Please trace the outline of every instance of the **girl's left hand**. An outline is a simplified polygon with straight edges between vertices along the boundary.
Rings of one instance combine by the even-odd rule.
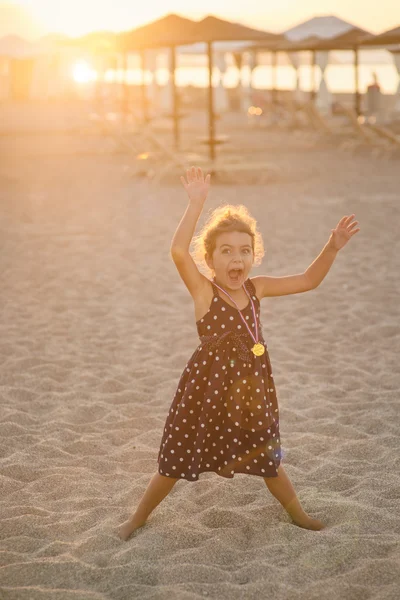
[[[352,221],[354,214],[350,216],[344,216],[339,222],[335,229],[330,230],[332,233],[329,242],[334,249],[338,251],[347,244],[351,237],[355,235],[361,228],[354,229],[358,223],[358,221]]]

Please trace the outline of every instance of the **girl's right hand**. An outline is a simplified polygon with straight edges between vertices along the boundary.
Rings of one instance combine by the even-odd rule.
[[[207,175],[205,179],[201,168],[197,168],[193,166],[192,168],[187,170],[186,174],[187,178],[187,182],[181,175],[180,179],[189,197],[190,201],[197,203],[204,203],[207,197],[210,183],[210,174]]]

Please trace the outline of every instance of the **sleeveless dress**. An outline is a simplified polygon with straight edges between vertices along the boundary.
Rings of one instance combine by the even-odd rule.
[[[254,303],[260,341],[265,345],[265,353],[256,357],[251,350],[254,343],[237,309],[226,302],[218,293],[217,288],[211,280],[214,294],[209,310],[203,318],[196,322],[200,343],[188,362],[182,374],[166,420],[158,455],[158,471],[162,476],[197,481],[200,473],[210,471],[227,478],[233,478],[235,473],[243,473],[265,477],[276,477],[281,458],[278,403],[267,346],[263,338],[260,317],[260,305],[253,282],[248,278],[244,284]],[[247,307],[241,312],[254,333],[255,327],[250,299]]]

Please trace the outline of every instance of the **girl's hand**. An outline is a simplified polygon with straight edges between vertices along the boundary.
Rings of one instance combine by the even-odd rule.
[[[334,249],[338,251],[344,246],[345,246],[352,236],[356,234],[361,228],[353,229],[359,223],[356,221],[351,222],[354,216],[354,214],[350,216],[344,216],[339,222],[335,229],[331,229],[331,236],[329,242]]]
[[[210,174],[207,175],[205,179],[201,168],[195,168],[194,166],[190,169],[188,169],[186,173],[187,177],[187,183],[184,177],[180,177],[181,182],[188,194],[190,200],[196,203],[200,202],[204,203],[207,197],[210,183]]]

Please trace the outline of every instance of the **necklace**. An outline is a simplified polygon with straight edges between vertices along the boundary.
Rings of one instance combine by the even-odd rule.
[[[230,299],[235,305],[241,317],[251,336],[254,341],[254,345],[251,350],[255,356],[260,356],[264,354],[265,348],[263,344],[259,342],[258,328],[255,310],[253,301],[246,288],[243,283],[243,287],[247,296],[248,296],[251,304],[254,320],[256,336],[254,336],[251,330],[243,316],[238,306],[232,297],[214,281],[214,285],[229,297]]]

